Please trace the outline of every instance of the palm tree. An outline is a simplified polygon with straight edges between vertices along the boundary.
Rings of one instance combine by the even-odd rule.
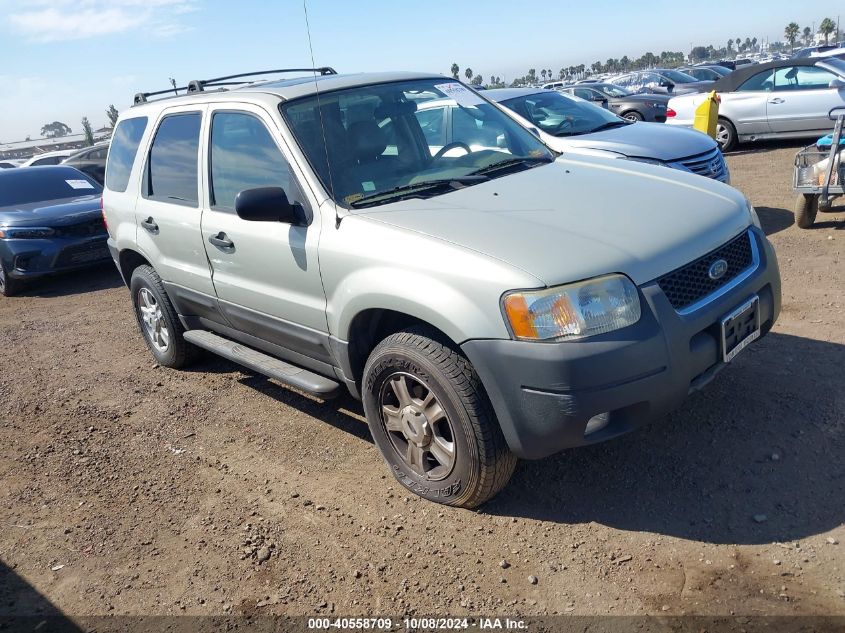
[[[828,18],[824,18],[819,27],[819,31],[825,38],[825,44],[827,45],[830,34],[837,30],[836,23],[832,19]]]
[[[727,53],[729,54],[731,53],[734,42],[734,40],[733,39],[729,39],[727,43]]]
[[[545,82],[546,74],[546,69],[541,69],[541,77],[544,82]]]
[[[471,81],[473,77],[473,72],[471,68],[467,67],[464,72],[464,74],[467,79],[467,81]]]
[[[812,30],[810,26],[805,26],[802,33],[805,46],[809,46],[812,39]]]
[[[785,39],[789,42],[790,46],[790,50],[794,50],[795,42],[798,36],[799,30],[800,28],[798,24],[794,22],[791,22],[785,27],[784,34]]]
[[[751,41],[751,44],[752,50],[756,51],[758,40],[756,37],[753,37]]]
[[[456,62],[451,65],[451,69],[452,75],[454,79],[458,79],[460,69]]]

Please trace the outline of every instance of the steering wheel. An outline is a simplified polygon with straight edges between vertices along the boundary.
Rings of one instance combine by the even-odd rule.
[[[561,122],[556,125],[552,134],[562,131],[568,128],[573,128],[574,120],[571,116],[567,115]]]
[[[435,158],[439,158],[452,149],[457,148],[464,149],[468,155],[469,154],[472,153],[470,146],[465,143],[459,141],[455,141],[444,146],[432,157]]]

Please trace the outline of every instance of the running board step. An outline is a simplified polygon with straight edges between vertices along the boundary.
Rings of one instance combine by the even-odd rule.
[[[239,343],[205,330],[190,330],[183,333],[184,340],[278,381],[325,399],[336,397],[340,393],[341,385],[337,382]]]

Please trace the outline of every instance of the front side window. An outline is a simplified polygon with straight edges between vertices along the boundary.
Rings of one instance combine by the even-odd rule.
[[[787,91],[827,89],[830,83],[836,76],[832,73],[824,69],[811,66],[793,66],[779,69],[775,71],[774,78],[774,87],[775,91]]]
[[[348,207],[365,207],[409,197],[432,197],[554,160],[555,155],[530,133],[493,105],[458,82],[441,77],[361,86],[322,93],[286,102],[280,105],[281,111],[315,173],[334,200]],[[437,131],[436,115],[422,114],[429,110],[441,112],[450,107],[453,119],[452,136],[445,145]]]
[[[235,198],[240,191],[261,187],[282,187],[291,201],[296,198],[291,189],[291,179],[289,166],[264,123],[256,117],[247,112],[215,112],[212,119],[210,150],[210,184],[211,204],[214,209],[234,210]]]
[[[156,133],[149,155],[146,173],[146,197],[173,203],[198,206],[198,154],[201,113],[167,115],[162,121]]]
[[[110,146],[106,170],[106,187],[110,190],[118,192],[126,191],[132,168],[140,142],[148,122],[147,117],[136,117],[122,120],[115,129]]]
[[[673,70],[666,70],[661,73],[663,77],[676,84],[679,84],[696,82],[696,78],[692,76],[682,72]]]
[[[518,97],[502,101],[502,105],[506,106],[544,131],[554,136],[563,137],[590,133],[609,128],[625,126],[629,123],[601,107],[573,99],[556,92],[542,92]]]

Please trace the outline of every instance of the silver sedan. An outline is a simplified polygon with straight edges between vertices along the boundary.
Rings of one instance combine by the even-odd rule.
[[[716,138],[724,152],[733,149],[738,143],[773,138],[817,138],[830,132],[834,125],[827,115],[832,108],[845,105],[845,62],[835,58],[806,58],[774,61],[737,70],[712,85],[721,98]],[[706,98],[705,94],[676,96],[669,101],[667,113],[667,125],[692,127],[696,109]]]

